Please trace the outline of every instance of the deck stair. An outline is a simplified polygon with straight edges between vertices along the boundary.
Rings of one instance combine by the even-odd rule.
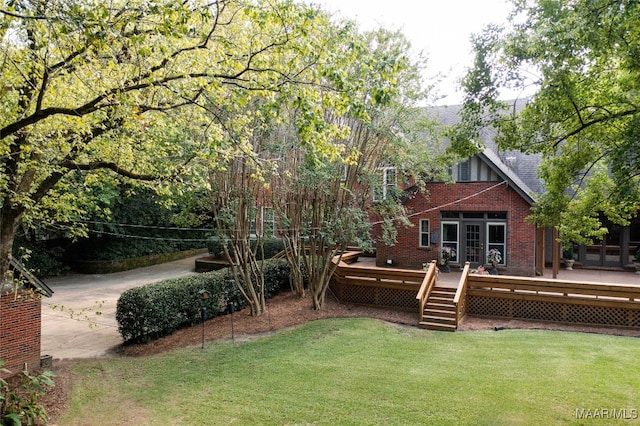
[[[431,291],[424,307],[423,320],[419,323],[422,328],[433,330],[446,331],[454,331],[457,329],[456,318],[456,307],[453,302],[454,297],[456,292],[456,288],[452,288],[437,286]]]

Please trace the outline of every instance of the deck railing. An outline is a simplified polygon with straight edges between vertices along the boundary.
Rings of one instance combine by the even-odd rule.
[[[453,302],[456,308],[456,326],[459,324],[466,314],[467,289],[469,278],[470,267],[470,263],[466,262],[461,275],[459,283],[457,287]]]
[[[482,275],[470,273],[469,265],[465,264],[453,301],[456,307],[456,319],[458,323],[467,315],[483,316],[492,318],[519,319],[608,326],[618,326],[640,328],[640,286],[620,284],[612,284],[498,275]],[[331,280],[331,289],[341,302],[367,306],[413,311],[418,308],[421,322],[425,304],[436,283],[437,275],[436,261],[431,262],[426,271],[361,266],[355,261],[361,253],[350,251],[343,254]]]
[[[345,252],[339,262],[331,280],[330,287],[340,302],[359,305],[412,311],[417,308],[415,296],[425,278],[425,271],[407,270],[402,269],[354,266],[347,262],[353,262],[359,255],[355,252]]]
[[[427,301],[437,281],[437,270],[436,261],[434,260],[430,262],[416,298],[419,304],[419,311],[420,321],[423,321],[424,317],[424,308]]]
[[[470,274],[468,278],[467,299],[467,314],[472,315],[503,318],[512,318],[570,323],[613,326],[640,327],[640,287],[632,285],[569,281],[507,276],[483,275]]]

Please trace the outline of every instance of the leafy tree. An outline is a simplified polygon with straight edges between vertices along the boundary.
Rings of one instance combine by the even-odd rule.
[[[420,109],[415,105],[427,95],[421,88],[417,64],[407,57],[408,43],[402,34],[381,30],[361,35],[353,32],[357,29],[347,25],[340,34],[334,52],[347,52],[346,56],[338,57],[332,62],[342,64],[325,73],[328,88],[345,89],[348,94],[346,109],[325,108],[326,122],[332,124],[337,132],[332,135],[333,152],[320,153],[301,142],[300,133],[286,135],[287,144],[282,146],[283,167],[272,185],[273,203],[280,224],[279,228],[287,243],[289,261],[292,265],[292,271],[307,271],[314,308],[321,309],[335,264],[331,260],[341,255],[350,244],[368,247],[371,243],[368,203],[380,177],[380,166],[394,166],[418,176],[425,176],[412,167],[422,162],[434,166],[421,155],[420,161],[409,161],[416,140],[424,137],[428,126],[419,125]],[[391,225],[402,221],[401,204],[396,199],[385,212]],[[287,116],[292,123],[304,118],[305,110],[299,107],[288,111]],[[293,289],[301,296],[305,293],[301,275],[292,274]],[[339,43],[350,45],[349,49],[339,48]]]
[[[164,189],[168,183],[186,181],[187,165],[199,155],[217,152],[224,128],[211,120],[204,103],[221,106],[228,103],[227,88],[233,87],[243,91],[275,92],[297,83],[297,75],[308,66],[303,60],[313,59],[313,55],[298,55],[306,43],[305,24],[314,18],[309,10],[287,1],[259,2],[228,0],[174,2],[169,0],[100,2],[91,0],[74,1],[4,1],[0,10],[0,252],[0,274],[5,277],[17,227],[79,218],[85,214],[83,206],[93,203],[77,185],[122,179],[148,183],[152,187]]]
[[[223,244],[238,290],[247,301],[253,315],[261,315],[265,309],[265,288],[261,262],[264,233],[259,228],[262,211],[272,178],[283,160],[281,147],[290,143],[283,135],[287,132],[292,132],[299,136],[299,142],[317,155],[333,155],[335,148],[329,138],[337,131],[335,125],[326,120],[323,106],[342,109],[348,94],[342,89],[333,87],[323,75],[323,71],[339,72],[343,63],[331,61],[333,51],[328,44],[335,29],[327,14],[315,8],[299,5],[297,11],[304,19],[292,19],[304,35],[296,49],[285,51],[272,51],[263,66],[268,67],[284,64],[299,70],[295,78],[304,84],[291,84],[281,87],[277,93],[267,90],[226,90],[227,102],[221,104],[205,94],[202,104],[205,110],[221,130],[220,141],[225,150],[214,150],[202,154],[199,159],[209,177],[207,182],[212,198],[211,203],[219,235],[230,244],[231,251]],[[299,120],[284,123],[281,114],[289,106],[302,112]]]
[[[263,146],[265,142],[265,134],[261,119],[257,117],[252,121],[244,121],[238,132],[227,135],[236,140],[237,150],[227,155],[225,160],[216,159],[215,164],[210,164],[210,183],[211,205],[216,225],[216,233],[227,243],[221,245],[228,261],[237,289],[248,304],[254,316],[262,315],[266,307],[266,300],[263,264],[263,233],[256,226],[260,216],[260,202],[264,197],[265,183],[270,170]],[[238,126],[239,114],[228,114],[229,125]]]
[[[623,224],[636,213],[640,202],[639,174],[640,126],[640,4],[633,0],[539,0],[535,1],[514,1],[515,8],[507,28],[491,26],[474,38],[476,61],[463,82],[466,94],[463,112],[464,125],[457,129],[453,147],[459,151],[469,153],[477,149],[475,139],[479,128],[491,124],[497,129],[499,146],[504,149],[515,149],[528,153],[543,153],[544,161],[538,173],[546,184],[545,193],[536,204],[531,219],[539,225],[559,227],[565,241],[585,242],[601,237],[605,231],[598,217],[602,213],[616,223]],[[531,98],[511,103],[498,101],[499,96],[505,88],[530,94],[532,88],[537,89]]]

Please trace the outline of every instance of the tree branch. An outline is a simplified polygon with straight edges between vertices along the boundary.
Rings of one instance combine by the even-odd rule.
[[[635,109],[622,111],[611,115],[592,120],[593,121],[584,122],[577,128],[571,131],[560,137],[554,142],[553,147],[556,148],[563,142],[569,138],[576,135],[594,125],[609,121],[640,113],[640,109],[639,111],[638,108],[633,108]]]
[[[121,176],[136,180],[149,181],[160,180],[161,176],[157,175],[143,174],[136,173],[122,168],[115,163],[111,162],[101,161],[83,164],[70,161],[65,161],[60,165],[70,170],[77,170],[88,171],[102,169],[107,169],[112,171]]]

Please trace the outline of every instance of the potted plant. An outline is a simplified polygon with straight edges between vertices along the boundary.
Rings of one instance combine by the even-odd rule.
[[[573,266],[575,261],[574,256],[574,252],[573,243],[570,243],[568,247],[563,251],[563,259],[565,264],[566,270],[573,270]]]
[[[640,249],[639,247],[635,254],[635,258],[633,263],[636,271],[636,274],[640,274]]]
[[[490,265],[489,268],[491,274],[497,274],[497,268],[498,264],[500,264],[502,260],[502,256],[500,251],[499,250],[494,248],[495,249],[491,249],[488,251],[487,260],[488,264]]]
[[[442,247],[441,252],[440,260],[440,264],[442,267],[442,271],[447,273],[451,271],[450,270],[449,262],[451,259],[456,257],[456,252],[454,248],[448,247]]]

